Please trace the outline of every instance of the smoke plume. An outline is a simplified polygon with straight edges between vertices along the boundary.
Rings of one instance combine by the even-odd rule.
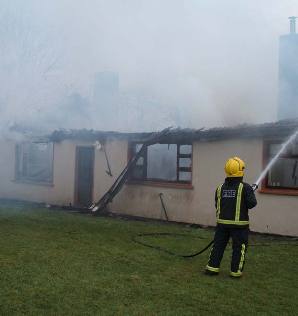
[[[79,1],[61,0],[44,1],[30,0],[0,0],[0,56],[1,74],[0,114],[2,131],[14,126],[47,130],[59,128],[87,128],[129,131],[154,130],[170,125],[196,128],[276,120],[278,57],[278,36],[288,32],[287,16],[298,15],[296,1],[290,0],[239,1],[235,0],[184,1],[178,0],[97,0]]]

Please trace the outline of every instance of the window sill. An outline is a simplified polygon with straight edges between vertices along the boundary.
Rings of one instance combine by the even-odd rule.
[[[259,192],[257,193],[266,194],[281,195],[294,196],[298,196],[298,190],[294,189],[278,189],[266,188],[262,188],[256,192]]]
[[[12,180],[12,182],[22,184],[27,184],[40,186],[53,187],[54,187],[54,184],[53,183],[43,182],[38,182],[30,180],[20,179],[14,179],[16,180]]]
[[[166,182],[148,181],[141,181],[131,180],[126,183],[128,185],[139,185],[155,187],[176,188],[174,189],[186,189],[191,190],[193,189],[193,185],[190,183],[176,183]]]

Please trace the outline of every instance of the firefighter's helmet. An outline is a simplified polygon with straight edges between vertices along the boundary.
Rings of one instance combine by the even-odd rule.
[[[225,165],[225,172],[227,177],[243,177],[244,175],[245,164],[243,160],[242,160],[238,157],[234,157],[229,159],[228,159]]]

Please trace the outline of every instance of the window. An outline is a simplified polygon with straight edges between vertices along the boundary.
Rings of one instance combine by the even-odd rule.
[[[142,156],[138,160],[134,169],[132,170],[130,178],[131,180],[154,181],[158,182],[181,183],[191,183],[192,177],[192,145],[188,144],[154,144],[146,148]],[[136,154],[141,148],[143,144],[132,144],[131,149],[131,155]]]
[[[27,142],[16,145],[16,180],[22,180],[40,183],[53,183],[53,143],[31,143]]]
[[[288,149],[278,158],[276,162],[268,173],[267,177],[264,182],[265,188],[276,189],[284,189],[297,190],[298,194],[298,143],[294,143],[289,145]],[[282,143],[272,142],[267,144],[266,149],[267,162],[269,162],[276,154],[280,150]]]

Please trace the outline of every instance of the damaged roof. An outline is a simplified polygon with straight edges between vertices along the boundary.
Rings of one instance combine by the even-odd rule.
[[[128,139],[135,140],[142,140],[155,133],[126,133],[111,131],[99,131],[93,130],[81,129],[79,130],[55,130],[52,134],[48,136],[50,141],[56,142],[60,142],[64,140],[74,140],[97,141],[104,141],[108,139],[120,139],[124,140]]]
[[[293,133],[298,129],[298,117],[297,119],[283,120],[275,122],[259,124],[251,125],[246,124],[240,125],[234,127],[218,128],[214,128],[202,131],[201,140],[214,140],[234,138],[284,138],[289,136]]]
[[[232,127],[221,127],[206,129],[183,129],[179,128],[171,129],[160,139],[159,143],[180,142],[205,141],[211,141],[240,138],[242,139],[259,138],[274,138],[274,139],[278,138],[282,139],[289,136],[298,129],[298,117],[297,119],[285,120],[275,122],[259,124],[244,124]],[[48,136],[49,140],[55,142],[60,142],[64,140],[104,141],[108,139],[116,139],[142,142],[151,137],[156,133],[127,133],[108,131],[99,131],[82,129],[84,130],[57,130]]]

